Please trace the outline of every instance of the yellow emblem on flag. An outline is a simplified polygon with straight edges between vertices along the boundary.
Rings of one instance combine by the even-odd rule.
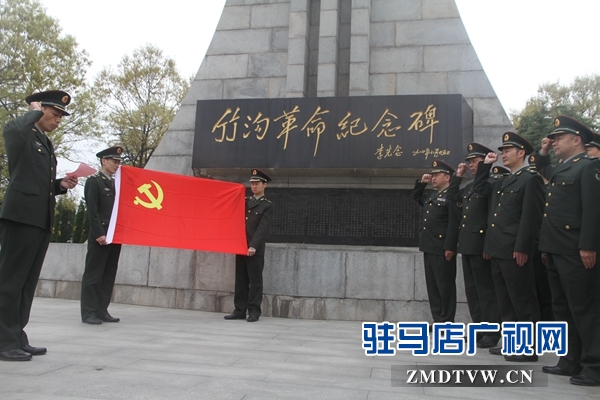
[[[159,211],[162,207],[161,203],[162,204],[164,196],[163,190],[159,184],[152,180],[151,181],[156,189],[157,193],[156,198],[150,190],[153,185],[146,183],[137,188],[137,189],[140,194],[145,194],[149,202],[145,202],[137,196],[135,197],[134,204],[136,205],[140,205],[146,208],[155,208]]]

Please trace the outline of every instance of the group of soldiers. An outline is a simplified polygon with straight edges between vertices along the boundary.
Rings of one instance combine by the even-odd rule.
[[[433,322],[454,322],[456,308],[456,253],[462,254],[465,289],[470,314],[473,321],[490,323],[513,322],[564,321],[568,323],[568,354],[559,358],[557,366],[543,366],[543,373],[570,376],[570,384],[600,387],[600,272],[596,256],[600,248],[600,162],[600,136],[578,121],[567,116],[558,116],[554,122],[554,130],[542,141],[540,150],[535,153],[532,144],[515,132],[504,132],[500,149],[503,167],[494,166],[500,155],[480,143],[469,143],[467,159],[455,169],[441,160],[433,160],[432,171],[416,182],[412,197],[423,207],[423,223],[419,248],[424,253],[425,276]],[[477,347],[488,348],[491,354],[502,356],[502,348],[497,346],[501,332],[486,333],[477,337]],[[534,355],[504,355],[508,362],[536,362],[539,356]],[[463,177],[468,169],[474,180],[461,188]],[[554,152],[558,162],[551,165],[550,150]],[[434,186],[432,191],[424,190],[429,182]]]

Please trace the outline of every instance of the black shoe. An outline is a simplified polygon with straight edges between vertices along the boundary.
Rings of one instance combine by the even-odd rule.
[[[574,376],[577,374],[573,373],[570,373],[562,368],[558,366],[543,366],[542,369],[543,372],[549,374],[565,376]]]
[[[497,345],[498,340],[497,338],[495,339],[489,336],[484,336],[478,341],[477,342],[477,347],[480,348],[491,348]]]
[[[538,360],[538,356],[534,354],[535,355],[508,355],[504,356],[505,360],[505,361],[516,362],[537,362]]]
[[[501,356],[502,355],[501,350],[502,350],[501,347],[491,347],[493,348],[489,348],[489,350],[488,350],[490,354],[495,355]]]
[[[575,385],[588,386],[600,386],[600,381],[598,381],[592,378],[582,374],[574,376],[573,375],[570,379],[570,383]]]
[[[102,324],[102,320],[101,320],[95,316],[94,316],[86,318],[81,322],[83,322],[87,324],[95,325],[99,325]]]
[[[47,350],[46,348],[42,347],[35,347],[28,345],[26,345],[22,347],[21,346],[21,350],[31,354],[33,356],[41,355],[46,354]]]
[[[242,319],[246,319],[246,316],[241,314],[238,314],[234,312],[234,313],[229,314],[224,316],[224,319],[229,320]]]
[[[247,322],[257,322],[259,320],[259,316],[252,314],[250,314],[247,319]]]
[[[116,323],[120,321],[120,319],[115,317],[113,317],[107,312],[106,314],[102,316],[98,316],[98,320],[99,319],[103,322],[107,322]]]
[[[21,349],[14,349],[12,350],[4,351],[0,352],[0,360],[7,361],[28,361],[32,359],[32,355],[30,353],[26,352]]]

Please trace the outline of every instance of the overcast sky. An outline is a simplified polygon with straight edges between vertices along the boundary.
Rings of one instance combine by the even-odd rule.
[[[463,21],[484,69],[507,113],[515,109],[521,109],[542,83],[559,81],[566,84],[578,76],[600,72],[600,54],[598,50],[600,7],[600,0],[456,0]],[[191,76],[197,72],[214,32],[224,5],[225,0],[110,0],[94,1],[72,0],[39,0],[47,9],[48,14],[58,19],[64,33],[73,35],[81,47],[89,53],[93,65],[89,72],[90,80],[104,67],[116,65],[123,56],[148,43],[156,45],[168,56],[176,60],[178,68],[184,76]]]

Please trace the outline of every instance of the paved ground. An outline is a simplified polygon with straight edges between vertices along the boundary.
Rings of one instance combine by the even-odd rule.
[[[403,353],[392,357],[366,357],[361,347],[361,322],[300,320],[294,319],[264,318],[253,324],[241,320],[225,321],[222,314],[115,304],[111,305],[110,313],[123,319],[120,323],[95,326],[81,324],[79,317],[79,303],[75,301],[43,298],[36,298],[30,323],[27,329],[32,345],[49,347],[48,354],[36,357],[30,362],[0,362],[0,399],[15,399],[314,399],[415,399],[458,398],[481,399],[600,399],[600,388],[584,388],[571,385],[566,377],[549,376],[548,388],[400,388],[391,386],[391,366],[415,364],[504,364],[503,359],[481,351],[475,356],[441,356],[418,358]],[[554,364],[556,360],[554,355],[544,355],[538,365]]]

